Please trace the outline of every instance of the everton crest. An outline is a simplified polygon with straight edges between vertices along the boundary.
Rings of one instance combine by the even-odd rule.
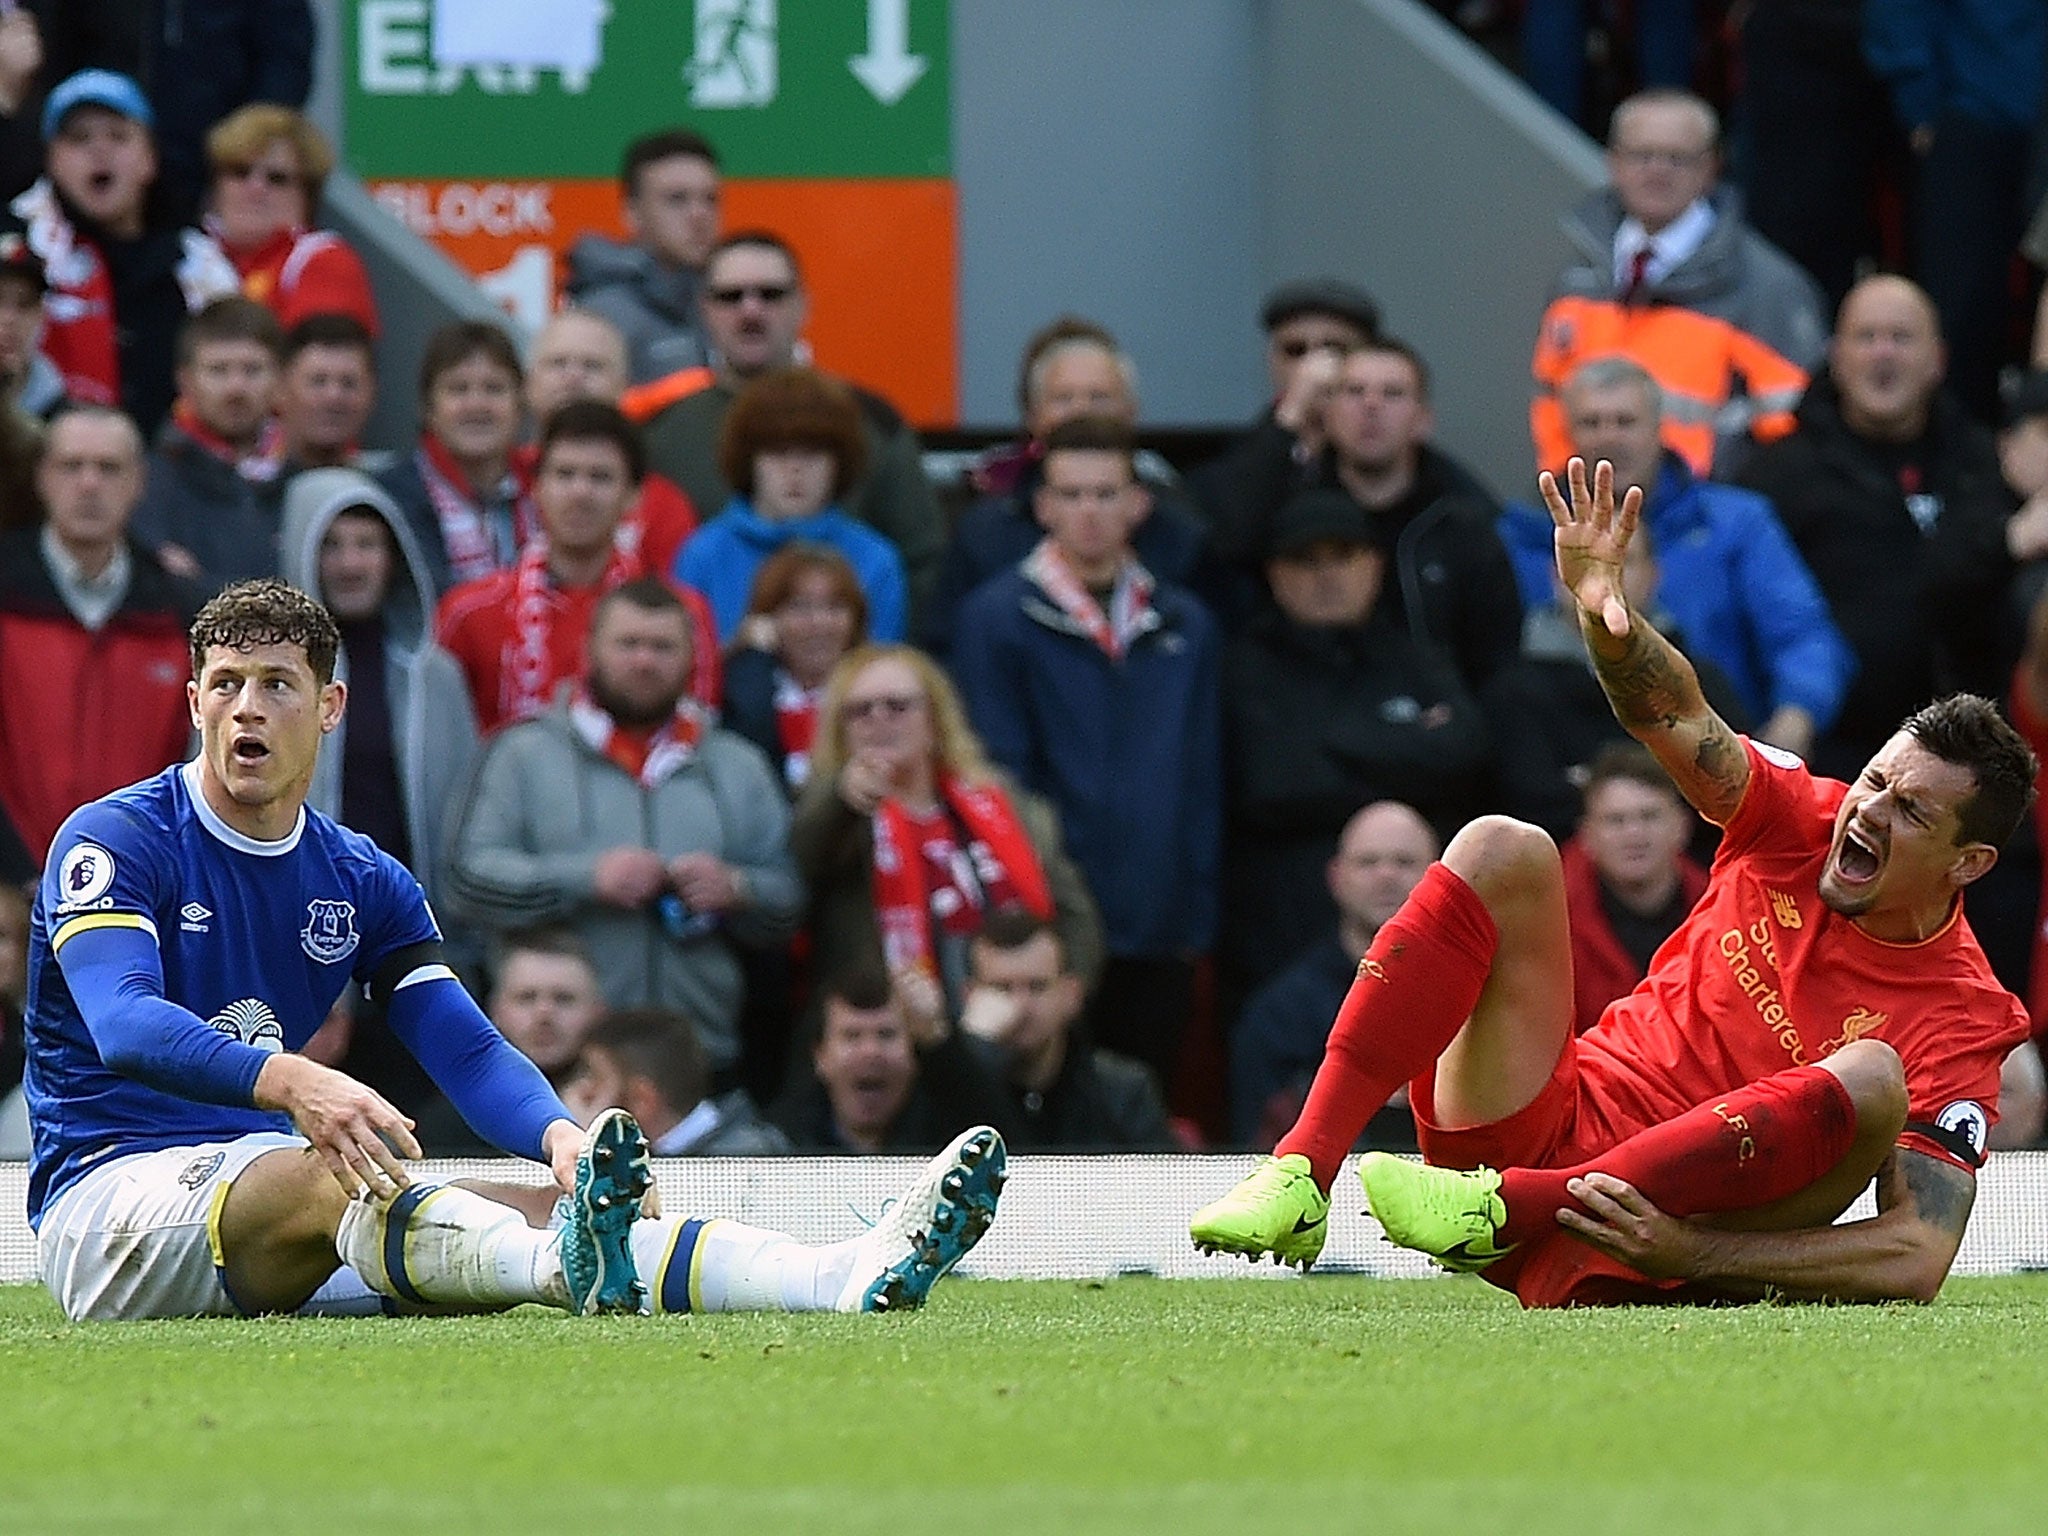
[[[355,908],[346,900],[313,900],[308,903],[308,921],[300,935],[303,951],[315,961],[322,964],[335,964],[347,958],[358,947],[359,937],[354,924]]]

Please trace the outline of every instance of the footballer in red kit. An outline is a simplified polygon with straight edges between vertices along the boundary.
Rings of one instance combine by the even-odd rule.
[[[1571,462],[1568,495],[1546,474],[1560,577],[1576,599],[1589,655],[1621,723],[1650,748],[1692,805],[1724,831],[1706,892],[1636,988],[1575,1037],[1564,889],[1557,849],[1540,829],[1496,815],[1467,825],[1372,944],[1336,1020],[1300,1120],[1255,1172],[1190,1222],[1197,1246],[1307,1266],[1323,1246],[1331,1183],[1366,1120],[1395,1084],[1410,1080],[1424,1164],[1369,1152],[1358,1164],[1370,1209],[1392,1240],[1511,1290],[1529,1307],[1693,1299],[1932,1299],[1955,1260],[1997,1105],[2001,1062],[2029,1031],[2025,1008],[1998,984],[1962,913],[1962,891],[1986,872],[2033,800],[2036,757],[1987,700],[1959,694],[1915,712],[1850,785],[1815,777],[1790,753],[1736,736],[1704,701],[1689,663],[1627,604],[1619,573],[1641,506],[1637,491],[1616,500],[1610,466]],[[1878,1214],[1860,1222],[1836,1221],[1874,1178]]]

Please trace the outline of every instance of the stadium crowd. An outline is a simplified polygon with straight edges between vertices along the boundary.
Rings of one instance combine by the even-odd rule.
[[[244,577],[281,576],[325,604],[341,627],[349,709],[320,756],[310,801],[410,867],[433,901],[466,985],[579,1114],[629,1108],[661,1154],[929,1150],[980,1121],[1022,1150],[1266,1146],[1294,1117],[1359,957],[1460,824],[1490,809],[1530,819],[1564,842],[1580,1028],[1636,983],[1703,887],[1715,835],[1615,721],[1586,661],[1532,473],[1597,456],[1646,496],[1631,597],[1691,658],[1725,719],[1836,774],[1853,773],[1907,712],[1939,691],[1987,693],[2048,751],[2048,371],[1994,389],[2022,220],[2016,178],[1998,216],[1933,221],[1916,282],[1750,222],[1722,171],[1717,115],[1676,81],[1624,100],[1608,135],[1610,182],[1567,219],[1578,253],[1532,328],[1531,498],[1502,506],[1434,432],[1431,367],[1365,291],[1330,277],[1283,283],[1262,305],[1271,399],[1212,461],[1176,466],[1144,448],[1137,362],[1094,320],[1051,315],[1019,359],[1017,439],[982,453],[958,487],[928,478],[918,435],[885,398],[807,365],[804,258],[773,230],[721,227],[717,148],[679,127],[622,147],[625,241],[580,240],[559,311],[529,342],[488,321],[457,321],[424,338],[418,441],[396,454],[362,446],[377,391],[378,297],[358,255],[315,221],[335,151],[304,115],[311,30],[230,27],[232,4],[187,9],[206,70],[71,22],[98,7],[0,9],[0,1088],[19,1084],[28,885],[70,811],[189,754],[186,626],[205,599]],[[2005,84],[1990,128],[1903,66],[1884,74],[1936,210],[1971,196],[1969,154],[2040,111],[2040,80]],[[308,1047],[412,1112],[430,1154],[488,1151],[359,996]],[[2048,1028],[2048,950],[2036,847],[2024,839],[1969,903],[2001,978]],[[2041,1135],[2041,1062],[2029,1043],[2008,1062],[2003,1145]],[[19,1090],[0,1107],[0,1156],[27,1151]],[[1871,2],[1872,58],[1885,65],[1897,4]],[[1399,1094],[1367,1134],[1413,1146]]]

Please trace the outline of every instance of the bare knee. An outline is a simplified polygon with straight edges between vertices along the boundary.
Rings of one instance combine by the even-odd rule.
[[[218,1235],[230,1293],[249,1311],[291,1310],[303,1302],[338,1265],[333,1238],[348,1200],[322,1162],[310,1151],[278,1150],[255,1160],[234,1180],[221,1206]]]
[[[1556,844],[1541,827],[1502,815],[1485,815],[1469,823],[1455,835],[1442,856],[1442,862],[1469,885],[1491,907],[1557,892],[1562,884],[1561,862]]]
[[[1862,1039],[1846,1045],[1819,1065],[1841,1081],[1854,1106],[1858,1138],[1881,1138],[1887,1143],[1895,1139],[1905,1127],[1909,1100],[1902,1062],[1896,1050],[1881,1040]]]

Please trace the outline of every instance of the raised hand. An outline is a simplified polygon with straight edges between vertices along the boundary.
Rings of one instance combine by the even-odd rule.
[[[1630,487],[1616,508],[1612,465],[1604,459],[1595,465],[1589,485],[1585,460],[1575,456],[1567,463],[1568,501],[1550,471],[1539,474],[1539,487],[1553,520],[1555,556],[1559,577],[1585,615],[1601,622],[1609,634],[1620,639],[1630,632],[1630,619],[1623,589],[1623,568],[1627,547],[1636,530],[1642,503],[1641,488]]]

